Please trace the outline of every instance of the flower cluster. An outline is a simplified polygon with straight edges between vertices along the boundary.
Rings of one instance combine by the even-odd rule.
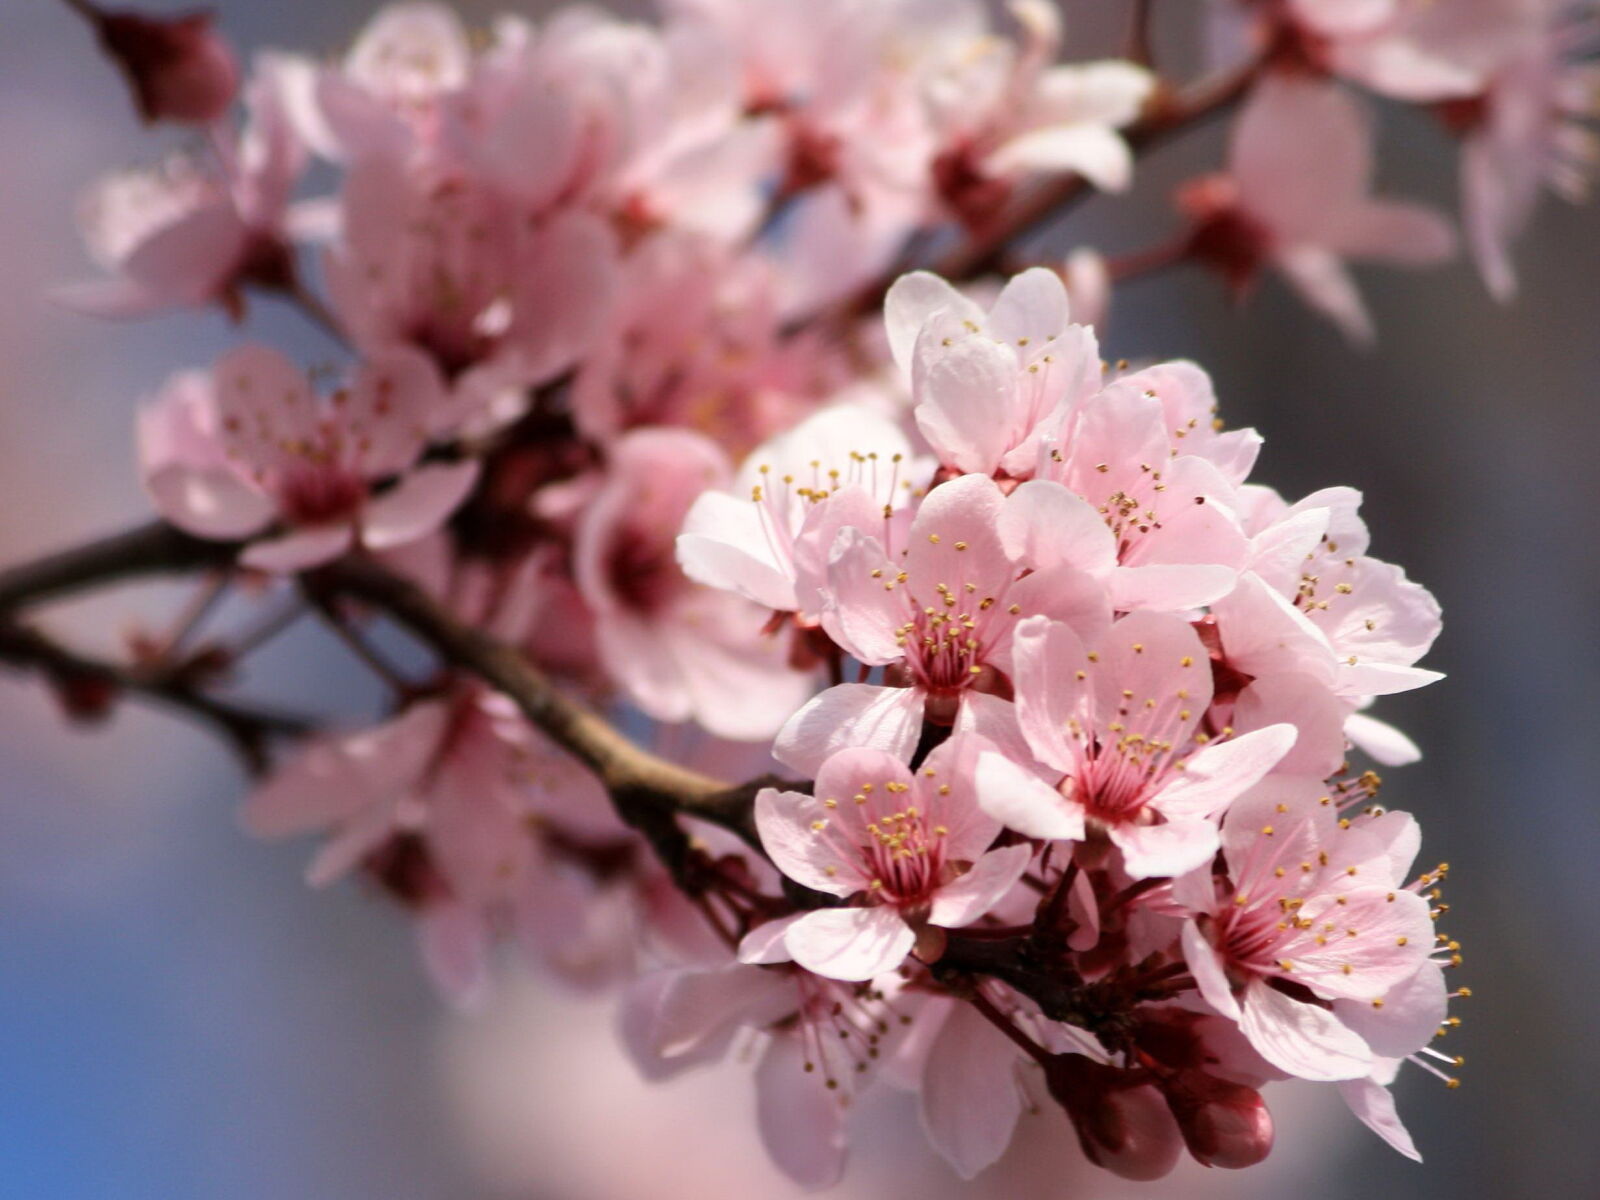
[[[622,1040],[652,1079],[754,1047],[758,1121],[776,1164],[808,1186],[838,1178],[852,1099],[876,1083],[916,1092],[931,1143],[966,1177],[999,1158],[1025,1108],[1064,1112],[1090,1161],[1133,1180],[1164,1176],[1183,1154],[1225,1168],[1260,1162],[1274,1133],[1259,1087],[1284,1076],[1335,1083],[1358,1117],[1404,1154],[1416,1155],[1386,1089],[1405,1060],[1437,1073],[1457,945],[1435,930],[1444,865],[1416,874],[1417,823],[1379,805],[1375,771],[1420,757],[1407,735],[1367,712],[1374,700],[1439,678],[1418,664],[1439,632],[1439,606],[1399,568],[1372,556],[1358,492],[1333,486],[1292,502],[1250,479],[1262,438],[1223,426],[1210,378],[1193,362],[1106,363],[1100,349],[1114,285],[1146,270],[1198,263],[1245,294],[1269,267],[1356,340],[1373,334],[1347,261],[1429,265],[1454,254],[1454,225],[1431,207],[1373,196],[1375,138],[1360,91],[1429,109],[1460,139],[1466,242],[1494,295],[1515,291],[1509,250],[1545,185],[1572,196],[1586,181],[1594,81],[1581,14],[1554,0],[1228,0],[1210,5],[1219,76],[1182,88],[1142,61],[1064,62],[1057,5],[1015,0],[1001,23],[977,0],[666,0],[654,25],[578,7],[474,36],[445,5],[406,2],[383,9],[337,60],[265,52],[245,71],[203,19],[141,19],[77,2],[133,84],[142,116],[202,126],[204,149],[98,183],[80,213],[105,278],[60,293],[81,310],[123,316],[217,305],[242,322],[260,299],[298,306],[340,347],[339,364],[309,368],[255,342],[171,378],[140,414],[139,468],[158,514],[202,546],[220,582],[281,606],[238,644],[182,656],[188,625],[149,656],[170,697],[191,698],[290,620],[315,612],[386,685],[385,711],[368,727],[319,728],[278,757],[243,809],[256,835],[320,834],[311,882],[358,876],[413,916],[429,971],[455,1000],[483,995],[497,954],[514,947],[580,985],[624,984]],[[1224,165],[1178,190],[1179,227],[1155,247],[1116,257],[1089,250],[992,278],[1036,223],[1087,193],[1128,189],[1142,144],[1237,107]],[[399,670],[376,634],[388,615],[434,652],[425,675]],[[353,567],[390,579],[404,611],[339,591]]]

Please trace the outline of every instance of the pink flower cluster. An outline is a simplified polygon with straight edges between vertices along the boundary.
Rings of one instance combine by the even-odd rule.
[[[883,1048],[901,1082],[919,1090],[932,1143],[967,1176],[1000,1156],[1027,1096],[1061,1099],[1091,1160],[1135,1180],[1165,1175],[1184,1146],[1203,1163],[1243,1167],[1268,1153],[1272,1124],[1254,1088],[1274,1077],[1337,1081],[1356,1113],[1404,1153],[1415,1154],[1385,1090],[1400,1059],[1424,1057],[1447,1015],[1442,965],[1456,952],[1435,933],[1428,892],[1439,873],[1410,877],[1419,842],[1414,820],[1373,805],[1378,779],[1348,765],[1353,745],[1391,764],[1416,757],[1405,736],[1362,712],[1372,699],[1438,678],[1415,664],[1440,628],[1435,601],[1397,568],[1369,556],[1356,493],[1332,488],[1293,504],[1246,479],[1261,441],[1252,431],[1223,432],[1208,378],[1188,362],[1115,372],[1100,364],[1092,331],[1070,323],[1060,279],[1040,270],[1015,277],[987,311],[934,276],[907,275],[889,292],[888,332],[911,387],[913,423],[938,460],[932,483],[896,507],[827,463],[875,464],[883,451],[840,452],[839,430],[813,418],[815,477],[798,520],[754,483],[745,519],[709,520],[728,501],[713,492],[679,550],[691,572],[790,611],[797,632],[824,639],[859,682],[839,682],[801,707],[776,737],[775,755],[812,784],[760,792],[754,813],[763,850],[811,898],[794,912],[753,923],[736,956],[766,974],[725,966],[637,984],[658,1055],[672,1060],[680,989],[776,989],[780,968],[853,986],[867,1013],[887,1001],[917,1032]],[[813,1127],[803,1180],[831,1180],[842,1144],[836,1111]],[[800,1021],[799,1036],[828,1044],[792,998],[776,1024],[767,1009],[728,1017],[757,1029]],[[992,973],[968,992],[950,988],[952,963],[972,958]],[[949,1018],[941,993],[978,1007],[935,1036],[920,1030]],[[789,1162],[800,1129],[765,1129],[778,1161]],[[1004,958],[1023,939],[1030,958]],[[862,414],[863,447],[876,426]]]
[[[1439,632],[1439,606],[1398,567],[1371,556],[1358,492],[1334,486],[1293,501],[1250,479],[1262,438],[1223,426],[1210,378],[1192,362],[1103,362],[1107,293],[1131,268],[1092,251],[985,280],[1041,198],[1129,188],[1137,144],[1238,103],[1225,165],[1180,189],[1181,229],[1141,262],[1208,266],[1242,294],[1270,267],[1356,339],[1373,331],[1347,262],[1437,263],[1455,252],[1454,226],[1434,209],[1373,196],[1374,134],[1355,88],[1430,107],[1461,137],[1466,241],[1497,297],[1515,288],[1508,251],[1545,183],[1571,194],[1585,178],[1593,67],[1577,62],[1585,29],[1552,0],[1230,0],[1212,6],[1229,60],[1203,103],[1136,62],[1063,63],[1057,6],[1018,0],[998,26],[979,0],[664,0],[658,24],[573,7],[537,24],[507,16],[479,39],[443,4],[386,7],[337,61],[263,53],[235,95],[234,58],[202,22],[139,25],[140,49],[117,51],[149,116],[205,126],[204,150],[97,185],[81,212],[103,279],[61,293],[81,309],[118,316],[217,304],[242,321],[259,298],[300,307],[341,347],[340,365],[309,369],[256,342],[172,378],[140,415],[137,449],[147,494],[167,523],[215,543],[255,592],[311,601],[393,693],[376,724],[317,732],[284,757],[243,808],[252,833],[322,836],[309,879],[362,878],[414,916],[429,971],[455,1000],[479,998],[508,947],[581,984],[625,984],[621,1036],[646,1075],[657,1079],[740,1050],[754,1055],[760,1129],[777,1165],[811,1187],[839,1178],[851,1103],[877,1083],[915,1093],[930,1142],[965,1177],[998,1159],[1025,1109],[1064,1113],[1090,1161],[1133,1180],[1164,1176],[1183,1154],[1223,1168],[1260,1162],[1274,1138],[1260,1086],[1285,1076],[1336,1084],[1358,1118],[1415,1158],[1387,1088],[1405,1060],[1438,1074],[1455,944],[1435,931],[1443,866],[1416,874],[1417,822],[1377,805],[1377,774],[1420,757],[1407,735],[1367,712],[1374,700],[1439,678],[1418,664]],[[378,564],[659,754],[752,785],[743,815],[639,812],[569,754],[570,740],[454,661],[405,677],[375,649],[378,617],[319,588],[348,563]],[[332,195],[306,195],[314,161],[339,179]]]

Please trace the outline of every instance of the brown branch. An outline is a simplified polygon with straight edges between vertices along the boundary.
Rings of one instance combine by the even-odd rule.
[[[58,598],[76,591],[151,575],[182,573],[231,564],[238,550],[235,544],[201,540],[160,521],[155,522],[62,551],[0,572],[0,617],[48,599]]]
[[[266,745],[275,737],[300,737],[312,731],[309,721],[272,710],[226,701],[210,695],[175,671],[149,671],[91,658],[62,646],[38,630],[12,623],[0,623],[0,661],[21,669],[40,672],[57,688],[69,710],[86,719],[102,715],[120,694],[146,698],[211,726],[224,736],[252,774],[261,774],[267,767]]]
[[[595,773],[630,824],[655,826],[655,817],[676,815],[694,816],[730,829],[758,848],[751,812],[755,792],[774,782],[763,778],[735,787],[665,760],[637,746],[600,715],[563,693],[517,650],[464,623],[416,585],[370,560],[351,558],[318,571],[313,586],[362,601],[379,610],[422,641],[449,665],[470,672],[509,697],[529,721]]]

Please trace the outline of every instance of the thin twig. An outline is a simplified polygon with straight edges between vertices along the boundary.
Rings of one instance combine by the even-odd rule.
[[[263,772],[267,767],[266,745],[272,737],[302,737],[312,730],[311,722],[282,712],[222,700],[209,695],[172,672],[152,672],[91,658],[67,648],[35,629],[5,622],[0,625],[0,660],[13,666],[40,672],[62,689],[85,685],[104,690],[107,703],[119,693],[149,699],[211,725],[225,736],[253,775]]]
[[[162,521],[155,522],[0,571],[0,615],[80,590],[152,575],[183,573],[233,563],[237,550],[235,544],[202,540],[182,532]]]

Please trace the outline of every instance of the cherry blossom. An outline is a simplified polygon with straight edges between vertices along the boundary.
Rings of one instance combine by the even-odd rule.
[[[1215,819],[1289,753],[1297,735],[1293,725],[1279,724],[1236,736],[1226,729],[1215,737],[1200,728],[1213,691],[1208,662],[1197,634],[1179,617],[1159,614],[1133,614],[1118,621],[1091,651],[1070,627],[1035,616],[1018,626],[1015,643],[1017,710],[1022,733],[1036,758],[1062,775],[1053,788],[1005,756],[987,754],[977,771],[980,802],[990,815],[1025,836],[1078,841],[1101,830],[1121,852],[1128,873],[1135,878],[1179,875],[1211,859],[1219,845]]]
[[[1196,222],[1190,253],[1220,272],[1236,291],[1247,291],[1265,265],[1277,269],[1306,302],[1329,317],[1353,340],[1364,343],[1374,337],[1371,321],[1345,265],[1346,260],[1370,260],[1420,267],[1444,260],[1454,252],[1454,237],[1447,221],[1427,208],[1368,196],[1372,172],[1371,134],[1355,101],[1331,84],[1289,75],[1271,75],[1253,93],[1232,134],[1227,173],[1191,183],[1183,194],[1182,205]]]
[[[687,513],[676,547],[684,572],[701,583],[734,591],[773,610],[818,617],[827,580],[827,558],[838,532],[847,527],[881,532],[880,541],[893,542],[892,524],[904,538],[910,502],[917,498],[926,468],[913,461],[910,442],[894,422],[864,404],[842,403],[825,409],[757,448],[739,469],[730,492],[706,491]]]
[[[940,278],[924,271],[901,277],[887,295],[885,315],[891,349],[902,371],[911,377],[917,425],[947,467],[957,471],[989,473],[1001,468],[1016,478],[1029,478],[1037,465],[1040,425],[1062,405],[1072,405],[1101,386],[1101,363],[1093,332],[1069,321],[1066,289],[1056,273],[1037,267],[1012,279],[987,312]]]
[[[277,79],[283,64],[274,56],[263,56],[246,91],[251,120],[235,143],[232,131],[217,132],[214,141],[219,161],[176,154],[157,168],[130,170],[104,178],[87,192],[79,205],[79,220],[90,255],[114,278],[56,289],[55,298],[76,310],[107,317],[137,317],[169,309],[220,303],[236,316],[242,312],[241,286],[251,282],[281,288],[294,275],[288,240],[291,196],[306,157],[280,103]]]
[[[209,379],[191,374],[177,377],[141,418],[141,458],[146,489],[166,517],[189,532],[216,540],[255,539],[241,553],[242,564],[270,571],[298,571],[335,558],[358,543],[374,550],[400,545],[433,531],[459,504],[478,477],[476,461],[421,463],[429,414],[440,402],[443,388],[433,367],[418,354],[396,352],[369,360],[346,388],[325,399],[316,395],[305,373],[269,347],[249,344],[220,358]],[[374,486],[393,478],[395,484],[383,491]]]
[[[808,678],[785,663],[782,644],[761,633],[767,615],[748,600],[694,586],[674,562],[674,543],[685,514],[704,489],[725,485],[730,472],[726,460],[714,444],[683,429],[648,429],[626,435],[615,444],[609,471],[578,521],[573,566],[579,590],[595,614],[597,643],[602,664],[643,711],[663,722],[695,719],[715,734],[742,739],[769,737],[810,693]]]
[[[1219,887],[1206,914],[1185,926],[1184,951],[1205,998],[1222,1014],[1237,1020],[1250,1043],[1272,1064],[1303,1079],[1332,1080],[1364,1079],[1374,1068],[1374,1050],[1349,1012],[1378,1013],[1366,1019],[1386,1030],[1415,1023],[1415,1007],[1425,1009],[1424,1041],[1437,1027],[1437,1015],[1426,991],[1394,990],[1416,976],[1435,946],[1428,903],[1400,883],[1410,854],[1395,854],[1393,837],[1407,828],[1336,820],[1336,807],[1306,788],[1270,786],[1233,807],[1224,823],[1222,844],[1229,871],[1227,890]]]
[[[836,643],[863,664],[886,666],[899,687],[847,682],[823,692],[794,715],[779,733],[773,753],[789,766],[810,772],[835,750],[865,744],[905,759],[915,747],[925,719],[1003,737],[1010,724],[1009,705],[993,691],[1009,667],[1011,634],[1020,620],[1039,613],[1070,619],[1088,631],[1110,620],[1105,585],[1078,564],[1069,550],[1084,548],[1084,562],[1111,565],[1108,533],[1091,508],[1057,488],[1052,503],[1036,503],[1033,490],[1006,497],[990,477],[971,473],[935,487],[919,507],[903,547],[885,546],[873,536],[853,527],[839,531],[830,553],[823,625]],[[1027,556],[1031,543],[1043,541],[1042,521],[1053,520],[1063,549],[1035,569]]]
[[[972,777],[978,746],[959,737],[939,747],[915,773],[895,757],[876,750],[843,750],[829,758],[818,773],[814,796],[766,789],[757,797],[755,814],[762,841],[777,867],[798,883],[843,899],[861,896],[862,907],[828,908],[805,914],[787,926],[782,937],[788,954],[808,970],[840,980],[866,980],[894,969],[931,926],[956,928],[981,918],[1016,882],[1032,857],[1028,846],[1012,846],[986,853],[999,827],[975,802]]]

